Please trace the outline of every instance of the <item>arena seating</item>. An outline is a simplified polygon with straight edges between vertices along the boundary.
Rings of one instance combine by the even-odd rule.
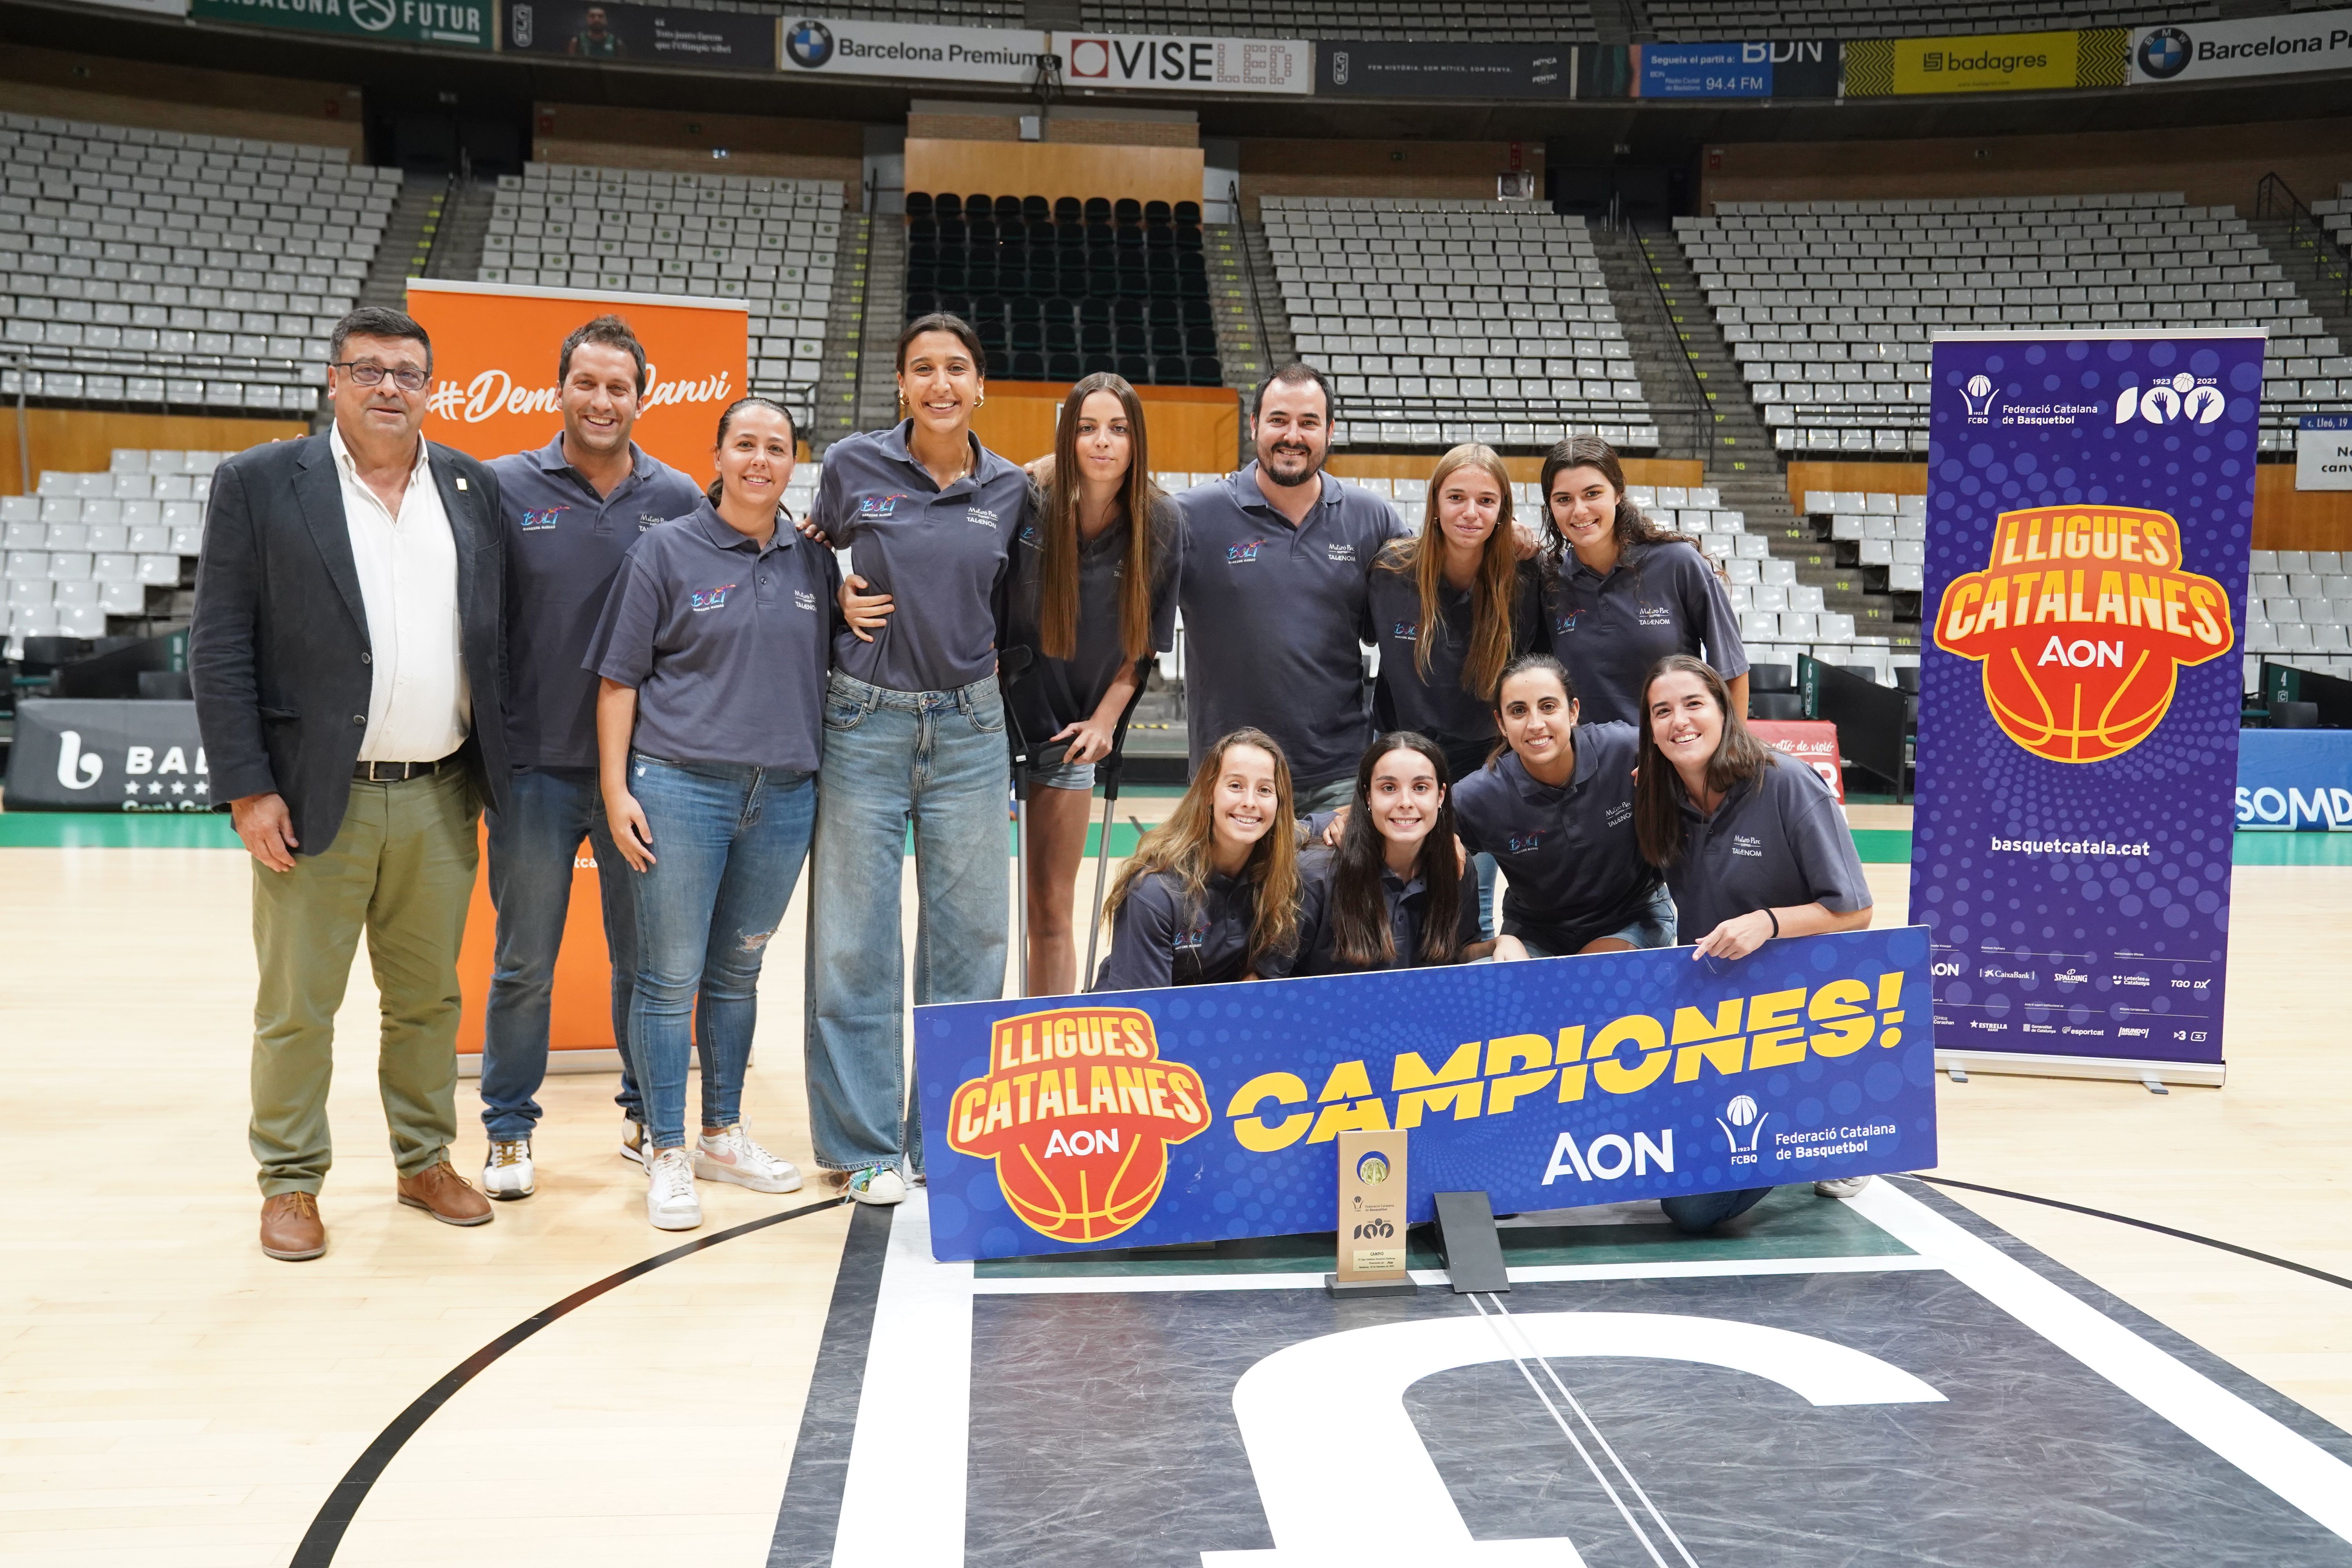
[[[751,303],[751,387],[783,401],[807,419],[821,369],[844,203],[842,182],[712,175],[533,163],[520,176],[501,175],[485,242],[480,280],[570,288],[748,298]]]
[[[2352,677],[2352,560],[2334,551],[2252,551],[2247,593],[2245,643],[2251,667],[2261,656],[2338,676]]]
[[[2145,194],[1833,203],[1723,203],[1715,216],[1676,218],[1675,230],[1780,450],[1896,454],[1925,451],[1929,336],[1937,330],[2019,324],[2145,326],[2151,309],[2181,324],[2265,326],[2271,336],[2263,412],[2265,449],[2286,448],[2298,414],[2352,408],[2352,363],[2231,207],[2189,206],[2178,194]]]
[[[2314,201],[2311,210],[2323,220],[2330,235],[2339,247],[2352,250],[2352,180],[2340,184],[2336,197]]]
[[[0,393],[93,402],[308,414],[317,405],[331,325],[352,306],[382,237],[400,177],[397,171],[352,165],[344,150],[107,125],[0,113]]]
[[[912,193],[907,194],[907,312],[908,319],[940,309],[963,317],[976,327],[995,373],[1012,379],[1068,381],[1097,371],[1117,373],[1133,384],[1218,386],[1224,381],[1208,296],[1199,204],[1118,199]]]
[[[5,636],[14,648],[26,637],[58,635],[91,638],[108,635],[108,617],[139,617],[171,612],[150,590],[171,591],[185,582],[199,551],[211,474],[225,452],[117,449],[106,472],[44,471],[32,496],[0,496],[0,603],[5,603]]]
[[[2129,26],[2216,18],[2221,13],[2216,0],[2168,5],[2093,0],[2010,0],[2007,4],[1927,9],[1890,0],[1785,0],[1759,6],[1741,0],[1648,0],[1646,11],[1659,38],[1696,41],[1761,37],[1877,37]]]
[[[1284,13],[1238,0],[1085,0],[1080,12],[1085,30],[1246,37],[1590,43],[1597,39],[1591,9],[1583,0],[1461,0],[1443,5],[1425,0],[1404,5],[1375,0],[1334,0],[1316,6],[1311,15]],[[1755,36],[1750,28],[1726,37]]]
[[[1924,495],[1836,491],[1808,491],[1804,498],[1804,512],[1835,546],[1842,563],[1885,569],[1887,590],[1917,594],[1923,587],[1926,507]]]
[[[1341,439],[1361,443],[1443,447],[1472,438],[1512,447],[1551,444],[1563,427],[1595,430],[1623,448],[1654,450],[1660,439],[1584,222],[1542,210],[1455,199],[1358,199],[1265,196],[1261,214],[1298,354],[1332,373],[1343,396]]]

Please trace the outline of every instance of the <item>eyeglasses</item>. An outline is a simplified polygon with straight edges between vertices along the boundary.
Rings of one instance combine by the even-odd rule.
[[[347,371],[356,384],[363,387],[374,387],[389,377],[401,391],[414,393],[422,390],[428,382],[428,373],[412,368],[391,369],[364,362],[336,362],[329,367]]]

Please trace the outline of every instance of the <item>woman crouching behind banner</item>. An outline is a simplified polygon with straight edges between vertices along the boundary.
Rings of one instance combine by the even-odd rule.
[[[1292,790],[1287,763],[1277,744],[1262,731],[1245,728],[1222,738],[1208,752],[1170,819],[1143,837],[1112,888],[1106,912],[1112,924],[1111,948],[1092,986],[1097,992],[1223,983],[1248,979],[1261,960],[1287,955],[1298,931],[1298,856],[1291,823]]]
[[[1696,937],[1695,961],[1743,959],[1770,939],[1858,930],[1870,925],[1873,900],[1850,832],[1828,787],[1810,767],[1785,758],[1756,739],[1734,709],[1723,677],[1697,657],[1673,654],[1654,664],[1642,688],[1644,721],[1633,817],[1643,857],[1664,872],[1679,912],[1681,932]],[[1697,1232],[1752,1207],[1770,1188],[1664,1198],[1665,1214],[1681,1230]],[[1817,1194],[1842,1198],[1860,1191],[1869,1177],[1817,1182]]]
[[[1300,939],[1295,963],[1261,966],[1261,973],[1300,976],[1449,964],[1483,957],[1522,958],[1526,952],[1515,938],[1479,939],[1476,874],[1457,843],[1446,756],[1433,742],[1415,732],[1401,731],[1380,736],[1364,754],[1337,847],[1317,847],[1302,858]]]

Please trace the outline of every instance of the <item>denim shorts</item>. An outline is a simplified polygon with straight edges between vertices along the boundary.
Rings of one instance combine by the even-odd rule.
[[[1620,929],[1602,933],[1587,941],[1614,938],[1642,951],[1674,946],[1677,937],[1677,912],[1669,892],[1662,886],[1657,889],[1640,917]],[[1555,952],[1524,932],[1517,933],[1531,957],[1549,957],[1571,955]]]
[[[1029,772],[1029,781],[1033,786],[1068,790],[1091,792],[1095,784],[1095,764],[1063,763],[1032,767]]]

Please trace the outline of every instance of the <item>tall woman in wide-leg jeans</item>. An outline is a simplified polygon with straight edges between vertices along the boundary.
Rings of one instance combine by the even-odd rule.
[[[815,812],[824,689],[839,572],[830,552],[793,531],[778,503],[793,465],[796,437],[787,411],[762,398],[742,398],[721,416],[713,495],[694,511],[643,534],[625,557],[590,645],[588,666],[599,673],[598,731],[602,796],[620,865],[605,874],[631,878],[638,957],[625,1044],[644,1098],[647,1221],[658,1229],[688,1229],[701,1222],[697,1178],[779,1194],[802,1184],[793,1165],[764,1150],[743,1127],[740,1100],[756,1017],[758,975],[805,859]],[[701,1137],[688,1149],[685,1116],[688,1058],[699,1048]]]
[[[898,346],[898,381],[906,417],[893,429],[849,437],[830,447],[811,523],[852,555],[842,600],[852,627],[838,636],[824,710],[825,743],[814,863],[806,1077],[814,1155],[862,1203],[896,1204],[923,1167],[919,1117],[907,1092],[900,885],[910,826],[919,899],[913,999],[919,1004],[998,998],[1006,971],[1010,886],[1006,819],[1010,763],[995,667],[1010,546],[1029,503],[1027,477],[972,437],[970,418],[982,400],[985,361],[976,333],[957,317],[933,314],[910,322]]]

